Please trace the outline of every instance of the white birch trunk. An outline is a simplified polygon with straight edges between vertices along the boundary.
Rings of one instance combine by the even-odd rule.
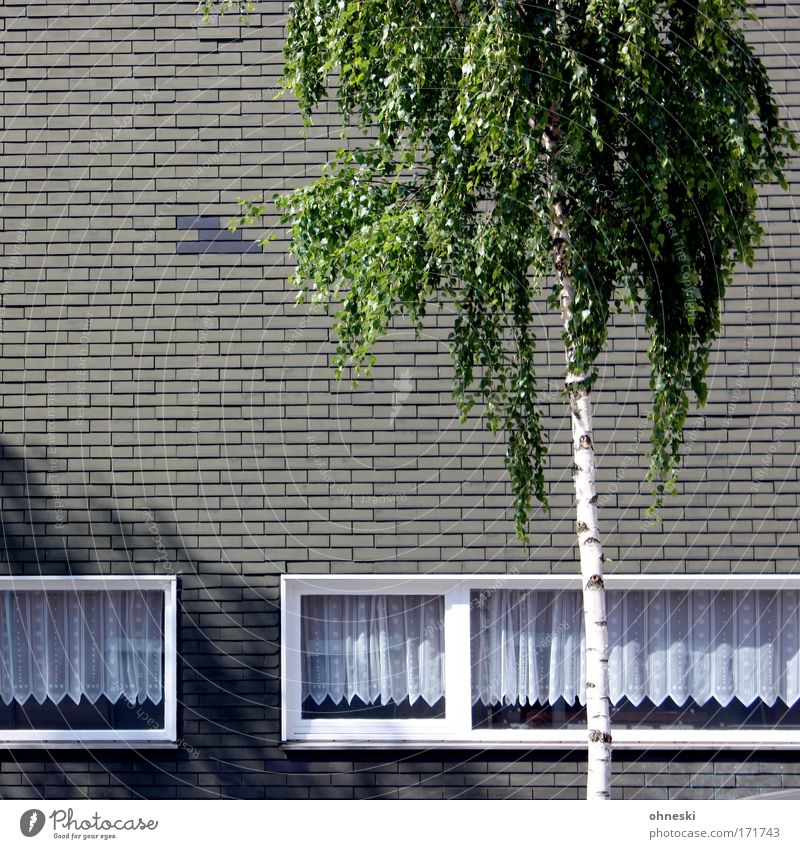
[[[599,528],[595,479],[595,456],[592,435],[592,407],[590,391],[582,387],[579,377],[568,371],[566,379],[570,395],[571,429],[573,442],[574,479],[576,500],[576,529],[580,554],[586,646],[586,699],[588,740],[587,799],[610,799],[611,761],[610,707],[608,685],[608,637],[605,590],[603,580],[603,554]],[[571,282],[562,280],[561,311],[565,325],[569,320],[574,294]]]
[[[570,404],[576,510],[576,529],[580,555],[586,647],[586,696],[588,743],[587,799],[610,800],[611,760],[610,707],[608,685],[608,637],[605,590],[603,580],[603,553],[599,528],[595,479],[595,457],[592,432],[592,408],[590,390],[583,385],[583,375],[575,373],[573,351],[568,347],[566,353],[567,366],[566,381]],[[555,193],[553,197],[555,265],[561,287],[560,306],[563,325],[568,330],[573,310],[575,289],[566,252],[570,240],[564,198]],[[551,122],[543,139],[548,156],[556,153],[560,134],[557,105],[551,111]]]

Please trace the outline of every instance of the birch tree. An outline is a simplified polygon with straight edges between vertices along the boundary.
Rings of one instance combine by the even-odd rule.
[[[611,760],[603,554],[598,518],[591,394],[613,311],[626,307],[641,316],[647,333],[652,401],[648,478],[655,492],[651,512],[676,488],[676,467],[689,400],[704,404],[710,348],[720,329],[720,304],[738,262],[751,263],[762,232],[756,217],[758,183],[780,181],[795,142],[780,118],[767,73],[744,37],[745,0],[294,0],[287,22],[285,81],[308,122],[321,101],[335,99],[348,140],[317,180],[279,201],[297,262],[294,280],[303,299],[335,312],[336,373],[369,374],[375,343],[400,315],[422,328],[426,313],[436,301],[456,310],[451,340],[455,402],[463,418],[478,404],[490,431],[503,434],[518,537],[525,542],[533,502],[547,505],[544,472],[547,447],[534,367],[534,300],[546,289],[550,307],[560,312],[565,353],[565,400],[571,412],[577,535],[584,597],[588,728],[588,799],[609,799]],[[244,218],[263,212],[261,204],[245,203]],[[226,3],[245,12],[249,3]]]

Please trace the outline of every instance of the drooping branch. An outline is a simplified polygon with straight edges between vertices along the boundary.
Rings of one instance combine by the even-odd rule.
[[[459,0],[414,0],[399,19],[396,6],[343,0],[294,0],[288,22],[286,79],[307,114],[328,95],[332,78],[343,121],[375,129],[375,145],[362,141],[336,158],[342,179],[321,181],[319,191],[296,194],[287,209],[299,269],[294,279],[318,304],[333,305],[341,295],[349,298],[341,329],[342,354],[363,357],[396,315],[423,316],[423,301],[457,297],[469,290],[482,326],[459,325],[465,338],[453,340],[457,372],[455,391],[463,413],[475,398],[483,402],[488,426],[506,432],[518,535],[524,537],[533,498],[543,499],[544,432],[524,425],[536,412],[532,350],[537,340],[528,330],[523,302],[534,295],[566,240],[564,234],[546,232],[554,217],[568,219],[570,252],[582,260],[559,284],[552,306],[564,313],[565,299],[571,304],[565,329],[570,363],[568,383],[589,387],[597,377],[596,361],[606,342],[610,313],[621,290],[630,308],[642,312],[648,336],[653,404],[649,478],[655,483],[656,504],[673,487],[683,424],[693,394],[703,404],[709,351],[720,328],[719,304],[737,261],[750,260],[761,233],[755,211],[758,182],[780,180],[795,141],[780,121],[766,71],[739,29],[744,0],[722,4],[700,0],[694,10],[657,0],[644,4],[592,3],[591,14],[575,14],[561,4],[507,3],[488,5]],[[554,199],[543,192],[542,147],[552,143],[562,150]],[[509,363],[497,328],[510,324],[524,355]],[[388,186],[409,184],[387,206]],[[549,122],[552,103],[559,102],[557,125]],[[396,239],[413,247],[404,256]]]

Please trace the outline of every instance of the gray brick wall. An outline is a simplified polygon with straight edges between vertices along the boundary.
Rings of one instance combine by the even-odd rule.
[[[248,29],[227,20],[199,28],[192,3],[59,4],[8,0],[2,7],[2,280],[0,494],[6,574],[182,573],[183,577],[181,738],[186,744],[176,752],[0,752],[0,797],[467,798],[575,798],[583,784],[582,752],[469,752],[288,754],[279,746],[278,581],[282,572],[572,572],[574,563],[567,417],[559,395],[562,359],[556,318],[542,310],[540,370],[553,445],[548,479],[553,511],[534,516],[530,553],[514,543],[502,445],[486,434],[477,416],[461,426],[452,409],[446,339],[452,316],[433,314],[420,343],[401,325],[382,343],[374,376],[356,391],[332,378],[330,320],[295,308],[285,282],[291,266],[281,232],[265,251],[246,252],[208,224],[236,214],[236,196],[272,195],[310,179],[340,142],[331,104],[305,138],[292,100],[275,100],[287,3],[262,2]],[[764,189],[762,211],[767,237],[754,268],[739,275],[725,305],[725,333],[713,356],[710,404],[688,421],[682,494],[668,503],[660,526],[645,522],[644,447],[648,393],[642,328],[626,317],[615,323],[596,398],[603,530],[616,571],[794,572],[798,570],[798,404],[790,392],[800,385],[798,173],[791,174],[791,192]],[[627,753],[616,755],[615,795],[634,798],[731,797],[800,786],[797,755],[774,753]],[[766,60],[787,117],[800,115],[800,6],[762,2],[749,36]]]

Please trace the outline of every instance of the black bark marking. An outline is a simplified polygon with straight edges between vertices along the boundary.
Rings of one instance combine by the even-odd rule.
[[[612,738],[610,734],[599,730],[594,729],[589,731],[589,741],[594,743],[601,742],[610,744],[612,742]]]
[[[585,523],[579,520],[576,524],[576,532],[579,534],[585,532],[589,530],[589,526]]]

